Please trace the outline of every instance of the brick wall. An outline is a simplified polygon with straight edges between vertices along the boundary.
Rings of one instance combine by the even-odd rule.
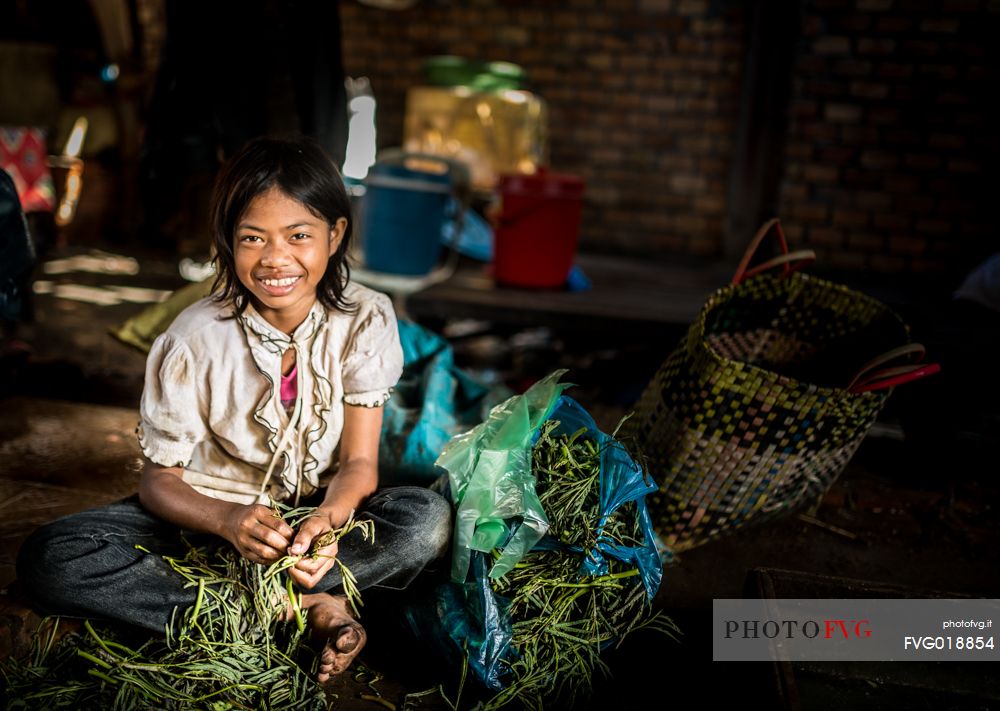
[[[989,191],[997,186],[997,113],[990,107],[1000,86],[995,45],[1000,27],[1000,3],[971,0],[807,0],[795,76],[780,210],[790,238],[817,250],[821,262],[844,269],[869,269],[882,272],[962,270],[997,247],[995,197]]]
[[[382,11],[354,2],[341,3],[345,67],[350,76],[369,76],[378,100],[379,147],[401,144],[405,89],[423,82],[421,67],[424,57],[443,54],[514,62],[525,68],[531,89],[546,100],[550,110],[550,161],[554,170],[582,175],[587,184],[581,241],[585,249],[666,255],[682,253],[711,256],[719,252],[744,48],[741,3],[700,0],[567,0],[563,2],[520,0],[422,0],[412,9],[399,12]]]
[[[421,0],[412,9],[394,13],[347,1],[341,5],[346,69],[351,76],[369,76],[376,91],[381,148],[401,143],[405,89],[422,81],[421,62],[437,53],[515,62],[525,68],[531,86],[550,106],[550,158],[553,169],[579,174],[587,180],[582,242],[585,249],[672,258],[683,255],[720,258],[746,53],[747,3],[725,0]],[[836,268],[904,272],[966,267],[996,247],[994,204],[997,116],[989,107],[998,83],[996,53],[1000,0],[802,0],[802,32],[797,44],[787,138],[777,210],[794,244],[816,248],[822,264]]]

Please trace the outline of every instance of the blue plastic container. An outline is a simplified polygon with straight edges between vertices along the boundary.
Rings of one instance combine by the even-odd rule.
[[[364,200],[363,239],[363,254],[366,268],[375,271],[404,275],[419,276],[428,274],[438,263],[441,251],[441,234],[446,208],[451,192],[451,178],[448,161],[440,160],[441,173],[416,169],[415,165],[432,167],[435,159],[423,156],[416,159],[411,156],[403,156],[396,160],[376,163],[366,179],[367,189]]]

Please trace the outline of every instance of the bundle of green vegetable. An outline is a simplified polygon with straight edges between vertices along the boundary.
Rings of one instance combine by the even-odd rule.
[[[306,628],[300,600],[286,572],[300,557],[289,555],[266,567],[245,560],[230,546],[219,541],[220,545],[190,546],[184,558],[166,558],[173,569],[198,591],[195,605],[181,612],[182,618],[164,640],[150,640],[132,649],[110,631],[97,629],[86,621],[83,632],[70,634],[55,643],[58,620],[49,623],[47,633],[36,635],[29,657],[0,663],[6,689],[2,696],[8,709],[98,708],[103,709],[233,709],[328,709],[326,697],[314,677],[319,661],[305,641]],[[350,519],[344,526],[315,540],[310,555],[356,528],[368,539],[375,537],[372,521]],[[305,507],[293,509],[275,504],[274,513],[295,527],[315,510]],[[361,600],[352,574],[339,560],[345,593],[355,612]],[[292,620],[287,620],[289,603],[294,613]]]
[[[572,434],[556,434],[560,422],[551,419],[542,425],[532,452],[532,469],[536,482],[536,492],[549,521],[548,536],[515,564],[513,569],[490,583],[495,594],[510,601],[508,609],[512,624],[511,651],[505,659],[509,673],[508,685],[485,706],[498,709],[515,701],[530,710],[550,707],[569,708],[587,700],[595,670],[606,675],[609,670],[600,653],[609,646],[620,642],[631,632],[645,626],[673,636],[679,631],[667,616],[652,612],[646,586],[635,562],[610,556],[599,574],[581,574],[581,560],[599,549],[639,550],[647,544],[636,501],[628,501],[606,516],[601,515],[601,464],[603,447],[622,447],[613,436],[599,445],[584,426]]]

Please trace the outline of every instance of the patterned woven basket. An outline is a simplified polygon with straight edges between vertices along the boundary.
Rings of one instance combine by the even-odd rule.
[[[778,220],[771,220],[755,236],[731,284],[711,295],[684,339],[661,366],[645,390],[626,426],[648,461],[649,471],[661,487],[647,498],[656,529],[672,552],[684,551],[752,523],[764,521],[819,499],[836,479],[875,420],[893,386],[937,372],[937,364],[919,364],[924,348],[909,342],[908,328],[899,316],[877,300],[843,286],[796,272],[815,257],[811,252],[789,253]],[[757,248],[773,227],[783,254],[752,269],[746,268]]]

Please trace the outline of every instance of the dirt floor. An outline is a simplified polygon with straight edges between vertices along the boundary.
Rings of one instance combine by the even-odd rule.
[[[996,406],[970,392],[942,394],[946,382],[911,394],[895,397],[840,479],[814,508],[686,551],[667,566],[657,604],[682,629],[679,641],[641,632],[607,656],[614,677],[596,680],[592,707],[670,705],[686,690],[709,707],[748,702],[767,708],[1000,708],[1000,693],[979,683],[976,665],[941,665],[921,670],[903,665],[870,665],[861,669],[816,665],[778,670],[764,663],[713,664],[708,636],[712,599],[740,597],[766,579],[775,590],[815,591],[817,597],[879,597],[888,589],[901,596],[937,595],[1000,598],[1000,478],[996,477],[999,432]],[[13,564],[18,545],[33,528],[53,518],[121,497],[134,490],[140,468],[134,432],[143,377],[144,354],[111,338],[108,331],[146,305],[126,300],[100,305],[78,300],[80,288],[117,286],[168,291],[184,284],[172,262],[140,257],[138,274],[105,274],[77,271],[38,274],[42,293],[35,295],[33,323],[24,324],[5,345],[0,367],[0,583],[9,586],[15,579]],[[519,328],[467,321],[434,325],[451,334],[457,362],[474,372],[495,377],[516,390],[559,366],[571,368],[567,379],[580,384],[572,393],[607,430],[625,413],[683,328],[606,342],[594,334],[563,333],[556,327]],[[359,670],[331,684],[345,708],[402,707],[404,694],[456,683],[455,674],[407,642],[398,627],[375,624]],[[15,603],[16,585],[6,602],[7,628],[26,618]],[[416,708],[447,708],[441,698],[429,695]],[[88,252],[78,248],[50,256],[50,260]],[[137,299],[143,292],[116,291]]]

